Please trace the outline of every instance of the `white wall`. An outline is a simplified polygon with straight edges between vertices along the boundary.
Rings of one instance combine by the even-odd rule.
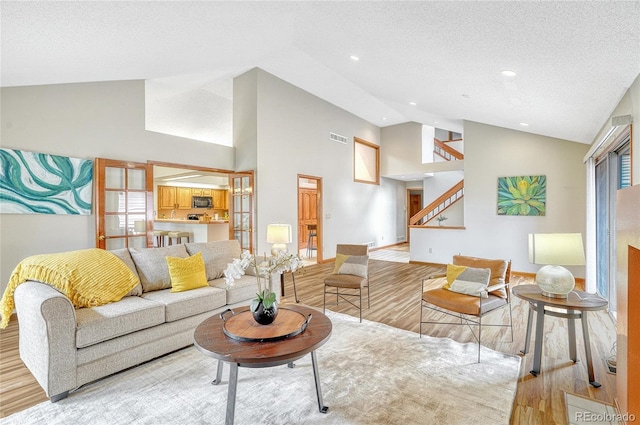
[[[176,84],[173,78],[149,80],[145,81],[145,126],[147,130],[232,147],[232,122],[233,106],[231,83],[217,82],[219,86],[229,85],[228,96],[225,87],[213,91],[208,87],[215,86],[215,80],[208,85],[203,82],[199,84]]]
[[[585,232],[585,204],[586,182],[584,166],[582,160],[588,149],[587,145],[467,121],[464,128],[465,150],[465,203],[464,230],[438,229],[411,229],[411,260],[425,262],[448,263],[456,253],[480,257],[512,259],[514,271],[537,272],[539,266],[528,263],[527,240],[528,233]],[[547,175],[547,214],[539,217],[497,216],[497,178],[517,175]],[[584,277],[584,267],[567,267],[578,277]]]
[[[246,171],[255,170],[257,166],[257,127],[258,123],[257,118],[257,77],[258,69],[256,68],[235,78],[233,85],[234,98],[233,109],[233,144],[236,150],[235,165],[235,170],[242,171]]]
[[[88,159],[98,157],[139,162],[151,160],[233,170],[234,156],[233,148],[145,131],[144,81],[108,82],[1,88],[1,114],[2,147]],[[20,260],[31,255],[89,248],[95,246],[95,216],[23,214],[1,214],[0,219],[0,283],[3,291],[13,270]]]
[[[244,100],[257,99],[257,116],[234,117],[234,128],[256,127],[257,140],[254,146],[247,142],[238,147],[238,158],[252,154],[251,149],[256,149],[256,233],[258,252],[266,252],[271,248],[265,241],[267,224],[277,222],[292,224],[295,230],[293,240],[297,241],[297,174],[303,174],[322,178],[322,219],[323,258],[334,258],[337,243],[364,243],[372,241],[379,245],[388,245],[396,242],[398,207],[396,203],[398,190],[404,192],[404,183],[382,178],[380,186],[353,182],[353,138],[358,137],[375,144],[380,144],[380,131],[378,127],[335,106],[260,69],[255,69],[235,79],[234,93],[245,93]],[[347,137],[348,144],[341,144],[329,140],[330,131]],[[243,109],[242,98],[236,98],[234,109]]]
[[[381,146],[381,175],[397,175],[417,173],[421,172],[422,168],[422,139],[423,125],[413,122],[406,123],[385,127],[380,130]]]

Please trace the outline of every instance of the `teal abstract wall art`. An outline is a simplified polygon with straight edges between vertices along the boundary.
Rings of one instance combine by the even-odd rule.
[[[93,162],[89,160],[9,149],[0,149],[0,213],[35,214],[70,214],[87,215],[91,214],[92,187],[93,177]]]
[[[546,176],[518,176],[516,177],[502,177],[498,178],[498,215],[535,216],[546,216]]]

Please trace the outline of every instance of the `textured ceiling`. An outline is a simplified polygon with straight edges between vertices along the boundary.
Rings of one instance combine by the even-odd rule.
[[[1,2],[1,86],[13,86],[134,79],[165,79],[189,86],[202,83],[203,87],[235,76],[257,66],[381,127],[411,121],[460,132],[463,119],[590,144],[640,70],[640,1],[567,2],[563,1],[529,2],[357,2],[119,2]],[[504,77],[499,71],[506,69],[517,71],[516,77]]]

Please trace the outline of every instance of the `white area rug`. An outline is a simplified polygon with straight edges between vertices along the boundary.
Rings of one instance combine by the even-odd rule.
[[[284,366],[262,369],[239,368],[235,424],[403,424],[509,424],[521,358],[482,348],[482,363],[477,363],[477,344],[459,344],[449,339],[431,338],[378,323],[358,320],[347,315],[327,312],[333,323],[331,339],[317,351],[324,404],[330,407],[327,414],[319,413],[310,355],[298,360],[294,369]],[[222,384],[215,386],[210,383],[215,376],[217,361],[204,355],[192,346],[185,349],[82,387],[57,403],[45,402],[1,420],[0,424],[147,424],[224,424],[229,367],[225,365]]]

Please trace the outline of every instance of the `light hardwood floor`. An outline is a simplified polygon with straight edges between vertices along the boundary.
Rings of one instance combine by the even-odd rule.
[[[508,329],[487,327],[483,331],[483,346],[522,357],[521,369],[510,424],[567,424],[564,406],[564,391],[584,396],[588,398],[612,404],[615,396],[615,376],[605,371],[604,358],[608,357],[615,338],[615,326],[605,311],[592,313],[589,319],[594,364],[596,379],[602,383],[602,387],[597,389],[588,384],[586,365],[581,361],[575,364],[568,358],[568,348],[566,320],[552,317],[545,318],[545,338],[541,373],[537,378],[528,373],[532,366],[533,352],[523,356],[518,352],[523,348],[528,307],[525,302],[513,297],[514,341],[511,341]],[[376,260],[370,260],[371,307],[363,312],[364,319],[385,323],[400,328],[416,332],[418,339],[419,305],[422,276],[444,269],[440,267]],[[19,359],[18,348],[18,324],[14,317],[7,329],[0,331],[0,418],[46,400],[43,392]],[[303,272],[296,273],[296,286],[300,303],[321,308],[323,303],[323,277],[332,271],[333,263],[327,263],[304,268]],[[442,325],[438,327],[422,328],[425,334],[442,337],[450,337],[459,342],[475,342],[467,328],[460,326]],[[358,311],[344,301],[337,305],[327,306],[332,310],[357,317]],[[287,274],[283,304],[294,302],[291,276]],[[492,314],[486,319],[497,322],[506,319],[508,311],[504,309],[501,313]],[[511,284],[522,284],[533,283],[531,278],[514,276]],[[584,359],[584,348],[580,332],[578,342],[578,358]]]

